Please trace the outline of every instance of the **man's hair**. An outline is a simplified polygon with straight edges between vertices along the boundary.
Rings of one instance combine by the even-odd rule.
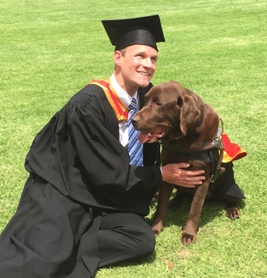
[[[124,55],[125,57],[126,52],[126,48],[128,47],[124,48],[118,51],[120,51],[123,57]]]

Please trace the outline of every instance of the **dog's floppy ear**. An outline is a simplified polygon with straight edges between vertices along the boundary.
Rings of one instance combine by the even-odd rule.
[[[195,132],[195,128],[199,125],[199,120],[201,115],[201,111],[199,110],[193,97],[188,95],[184,95],[182,102],[179,96],[177,103],[180,104],[181,109],[180,114],[180,127],[181,131],[185,136],[191,134],[189,133]]]

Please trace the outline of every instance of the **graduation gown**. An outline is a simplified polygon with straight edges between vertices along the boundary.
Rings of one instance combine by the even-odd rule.
[[[100,259],[97,256],[97,233],[99,226],[96,216],[109,211],[131,212],[143,216],[148,214],[150,202],[162,180],[159,166],[159,146],[155,144],[148,144],[144,146],[144,164],[149,167],[129,166],[129,158],[127,150],[120,144],[118,122],[116,117],[101,87],[92,84],[87,86],[71,98],[67,104],[57,113],[53,116],[46,126],[39,132],[33,142],[25,161],[25,168],[30,174],[24,188],[17,211],[4,230],[0,238],[0,277],[10,278],[67,277],[93,277]],[[142,106],[144,93],[150,88],[138,90]]]

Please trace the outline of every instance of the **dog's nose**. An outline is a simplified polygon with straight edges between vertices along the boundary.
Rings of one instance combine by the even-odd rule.
[[[135,126],[137,125],[139,120],[137,116],[135,114],[131,119],[131,121],[134,127]]]

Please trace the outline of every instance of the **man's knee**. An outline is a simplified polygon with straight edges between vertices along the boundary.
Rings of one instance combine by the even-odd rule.
[[[142,219],[138,216],[134,214],[124,214],[114,214],[106,215],[102,220],[101,224],[101,228],[98,233],[98,243],[101,259],[101,266],[103,266],[119,262],[130,259],[138,258],[150,255],[152,254],[155,248],[155,237],[154,233],[149,225]]]
[[[152,254],[154,252],[155,248],[155,235],[154,233],[150,227],[147,228],[142,234],[140,239],[139,244],[136,249],[137,255],[137,257],[148,256]]]

